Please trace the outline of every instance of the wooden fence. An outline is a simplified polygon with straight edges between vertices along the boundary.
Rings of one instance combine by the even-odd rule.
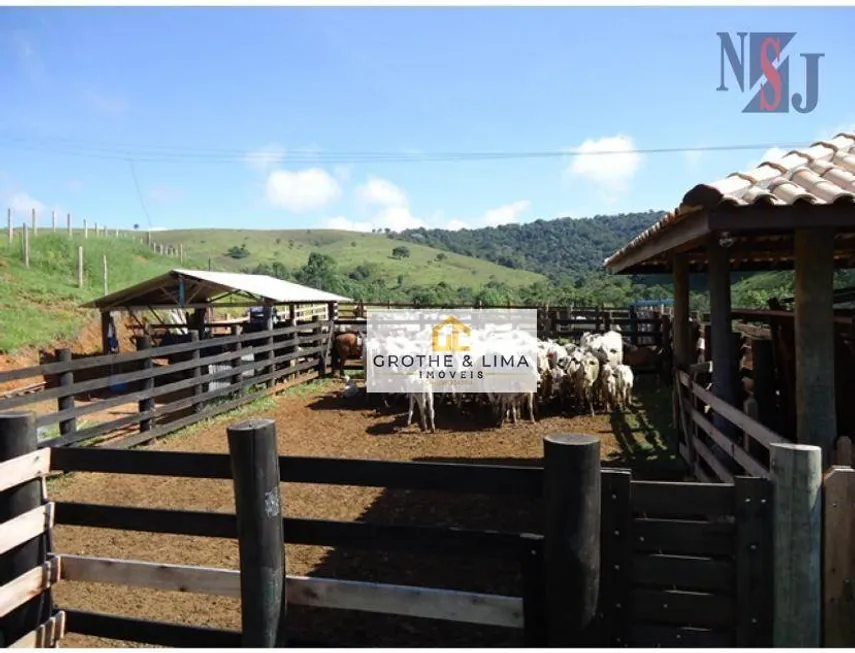
[[[676,371],[675,390],[679,437],[679,453],[686,460],[697,477],[709,481],[732,483],[736,475],[744,475],[763,478],[770,478],[770,446],[777,444],[786,444],[787,440],[737,408],[713,395],[712,391],[697,381],[693,376],[712,372],[712,364],[708,362],[692,366],[689,373],[680,370]]]
[[[310,324],[243,333],[235,326],[232,335],[199,340],[196,333],[187,334],[186,342],[153,348],[149,338],[138,339],[138,351],[109,355],[83,357],[72,360],[70,350],[59,350],[55,362],[0,373],[0,383],[31,378],[44,378],[45,385],[28,394],[16,394],[0,399],[0,411],[39,405],[36,427],[44,433],[41,444],[55,447],[79,444],[99,438],[122,436],[111,441],[110,446],[129,447],[147,442],[175,430],[240,406],[267,394],[283,390],[287,383],[302,382],[326,373],[332,324],[315,319]],[[84,426],[77,421],[110,410],[126,413]]]
[[[577,337],[584,332],[602,332],[618,327],[624,336],[634,345],[649,345],[662,346],[670,343],[670,316],[663,312],[648,309],[593,307],[560,307],[513,305],[493,306],[482,305],[472,306],[450,305],[428,305],[406,304],[388,302],[384,304],[340,304],[335,322],[338,326],[361,330],[365,328],[365,311],[372,308],[438,310],[505,309],[536,309],[538,313],[538,335],[541,339]]]
[[[599,469],[600,441],[591,436],[549,436],[544,442],[544,467],[530,467],[334,459],[278,456],[278,481],[376,487],[525,498],[544,515],[541,534],[283,517],[279,537],[286,543],[450,556],[466,554],[496,558],[521,569],[521,595],[509,596],[334,579],[289,576],[285,580],[287,604],[420,617],[521,629],[526,645],[667,646],[770,646],[772,639],[771,519],[770,483],[767,479],[738,478],[731,484],[636,481],[629,470]],[[9,464],[19,472],[0,476],[19,483],[52,472],[91,472],[231,479],[234,459],[227,454],[65,447],[28,453]],[[49,550],[40,554],[57,562],[60,582],[97,582],[243,598],[241,572],[237,571],[73,555]],[[53,516],[53,524],[239,539],[241,515],[219,513],[66,502],[47,503],[43,496],[40,510]],[[64,608],[67,632],[166,646],[213,647],[246,645],[246,633],[163,622]],[[0,586],[0,597],[21,592]],[[319,643],[346,646],[346,640]],[[346,639],[346,633],[333,633],[333,639]],[[35,533],[34,526],[16,538]]]

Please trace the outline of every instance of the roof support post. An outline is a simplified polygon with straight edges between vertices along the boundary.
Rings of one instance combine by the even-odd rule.
[[[685,255],[676,254],[673,259],[673,275],[674,293],[673,316],[672,326],[673,332],[674,364],[678,369],[686,370],[691,363],[691,348],[689,304],[689,270],[688,261]]]
[[[719,243],[719,235],[714,233],[708,243],[708,281],[710,301],[710,331],[713,368],[712,379],[712,391],[715,396],[731,405],[738,407],[737,396],[737,378],[736,355],[731,323],[731,296],[729,251]],[[735,429],[729,421],[716,413],[713,420],[716,427],[731,438],[735,436]]]
[[[830,457],[837,433],[835,391],[834,332],[833,308],[834,233],[832,229],[798,230],[795,235],[795,299],[794,297],[797,437],[798,443],[819,446],[823,453],[823,469],[831,464]]]
[[[107,354],[111,353],[110,339],[109,336],[111,315],[110,311],[101,311],[101,335],[102,353]]]

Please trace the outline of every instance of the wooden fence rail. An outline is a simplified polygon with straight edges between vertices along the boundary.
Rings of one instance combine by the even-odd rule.
[[[146,442],[179,428],[234,408],[285,387],[275,383],[304,381],[326,373],[333,323],[316,320],[309,324],[239,334],[152,348],[144,343],[138,351],[70,360],[67,352],[61,351],[58,362],[0,373],[0,382],[42,375],[46,382],[42,389],[26,394],[13,395],[0,400],[0,411],[53,401],[57,402],[56,410],[39,415],[35,425],[40,429],[59,424],[59,437],[44,438],[40,445],[67,446],[121,433],[125,438],[112,442],[110,446],[132,446]],[[80,418],[130,404],[136,404],[136,411],[79,429],[77,422]],[[90,398],[93,393],[101,397],[82,405],[75,405],[75,399]]]
[[[681,455],[685,458],[699,478],[731,483],[736,475],[742,474],[764,478],[770,478],[769,449],[776,444],[783,444],[788,441],[737,408],[718,398],[694,380],[689,373],[677,369],[675,388],[678,401],[681,437],[679,447]],[[736,436],[730,436],[714,424],[714,415],[720,416],[734,432]],[[691,373],[711,370],[710,362],[693,366]]]

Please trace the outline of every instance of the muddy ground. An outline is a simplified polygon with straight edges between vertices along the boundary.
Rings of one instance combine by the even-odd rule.
[[[635,467],[643,474],[655,476],[674,468],[656,433],[662,427],[661,390],[650,387],[639,393],[643,400],[624,414],[569,417],[544,415],[535,425],[525,422],[496,429],[475,419],[461,419],[452,412],[437,410],[437,434],[421,434],[417,424],[404,429],[405,412],[388,411],[377,413],[366,405],[364,394],[352,399],[339,398],[336,382],[278,398],[272,409],[257,413],[276,420],[281,454],[370,459],[476,462],[502,464],[539,464],[542,453],[542,436],[559,432],[583,432],[601,436],[604,464]],[[289,483],[283,486],[283,505],[287,516],[390,523],[432,525],[539,532],[538,507],[534,502],[482,496]],[[474,556],[453,558],[286,545],[287,573],[517,595],[521,593],[519,564]],[[522,631],[353,612],[291,607],[288,614],[289,632],[302,639],[348,646],[522,646]],[[232,483],[228,481],[85,473],[68,476],[51,483],[50,496],[55,500],[134,506],[234,512]],[[232,629],[240,629],[239,601],[231,599],[97,584],[62,582],[55,591],[59,606],[173,622]],[[238,569],[238,544],[229,540],[57,526],[54,537],[57,552]],[[226,419],[153,444],[154,449],[227,453]],[[69,634],[63,646],[127,646],[119,642]]]

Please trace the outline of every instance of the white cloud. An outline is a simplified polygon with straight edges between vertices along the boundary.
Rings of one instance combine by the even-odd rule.
[[[462,220],[454,219],[447,224],[446,229],[453,231],[456,231],[461,229],[468,228],[468,224]]]
[[[408,200],[406,195],[403,190],[393,183],[385,179],[377,177],[369,177],[368,181],[356,189],[356,194],[358,202],[364,206],[403,207],[408,206]]]
[[[373,220],[377,227],[388,228],[392,231],[400,231],[406,229],[412,229],[422,227],[427,227],[427,224],[422,220],[412,215],[407,207],[397,206],[392,206],[382,210]]]
[[[345,217],[336,217],[325,220],[325,227],[329,229],[359,232],[371,232],[373,225],[369,222],[363,222],[353,221]]]
[[[522,200],[508,204],[486,211],[482,218],[482,222],[487,226],[498,226],[500,225],[519,222],[521,214],[525,212],[530,206],[530,202],[526,200]]]
[[[587,139],[575,149],[576,154],[566,172],[571,175],[583,178],[593,183],[612,196],[623,192],[638,171],[642,160],[642,155],[636,151],[632,137],[619,135],[597,139]]]
[[[341,191],[337,182],[331,175],[321,168],[311,168],[297,171],[276,170],[268,176],[266,184],[266,195],[269,202],[277,207],[284,208],[294,212],[302,212],[320,208],[340,198]]]
[[[286,151],[284,147],[277,143],[273,142],[246,154],[244,161],[249,167],[263,172],[268,170],[283,160]]]
[[[39,213],[43,212],[45,208],[44,204],[35,198],[24,192],[18,192],[11,195],[7,200],[6,204],[15,214],[20,212],[30,214],[33,208]]]

